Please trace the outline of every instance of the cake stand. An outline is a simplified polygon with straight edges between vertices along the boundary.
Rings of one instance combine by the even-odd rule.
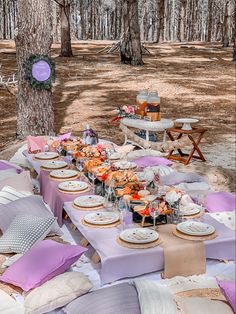
[[[193,124],[199,122],[199,120],[198,119],[190,118],[182,118],[180,119],[176,119],[175,122],[180,123],[184,124],[183,125],[181,129],[184,130],[189,131],[187,130],[192,130],[191,124]]]

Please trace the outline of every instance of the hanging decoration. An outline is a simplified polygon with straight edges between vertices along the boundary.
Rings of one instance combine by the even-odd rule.
[[[25,78],[30,84],[32,88],[43,90],[43,89],[47,90],[51,89],[52,85],[55,81],[55,62],[50,58],[46,55],[31,54],[25,61],[23,65],[23,66],[25,73]]]

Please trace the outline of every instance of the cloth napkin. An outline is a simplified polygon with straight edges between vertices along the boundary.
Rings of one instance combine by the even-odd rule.
[[[58,138],[58,142],[59,140],[60,142],[64,140],[68,140],[71,136],[71,132],[67,133],[66,133],[62,135],[61,134]]]
[[[214,193],[210,193],[207,195],[206,204],[207,211],[212,213],[215,212],[234,211],[236,208],[236,195],[226,192],[216,192]]]
[[[184,276],[197,275],[205,273],[206,269],[206,262],[205,247],[203,241],[192,241],[179,238],[173,234],[173,230],[177,227],[171,224],[163,225],[158,227],[158,231],[159,231],[162,242],[160,244],[164,251],[164,267],[163,278],[171,278],[175,276]]]
[[[45,147],[46,143],[45,137],[41,136],[27,136],[27,140],[28,152],[30,153],[39,152],[43,152]]]

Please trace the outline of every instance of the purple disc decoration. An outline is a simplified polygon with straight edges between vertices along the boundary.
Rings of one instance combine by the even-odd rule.
[[[42,60],[33,63],[32,70],[32,75],[36,80],[41,82],[46,81],[50,78],[51,72],[50,66],[46,61]]]

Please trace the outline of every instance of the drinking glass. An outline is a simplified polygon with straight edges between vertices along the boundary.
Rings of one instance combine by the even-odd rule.
[[[91,181],[92,181],[93,189],[93,193],[95,193],[95,183],[96,177],[93,173],[89,172],[88,171],[88,176]]]
[[[159,211],[158,210],[160,202],[157,200],[156,200],[150,203],[150,214],[153,219],[153,228],[155,231],[156,227],[156,219],[159,214]]]
[[[57,148],[57,151],[60,156],[61,154],[61,153],[63,149],[63,148],[60,144]]]

